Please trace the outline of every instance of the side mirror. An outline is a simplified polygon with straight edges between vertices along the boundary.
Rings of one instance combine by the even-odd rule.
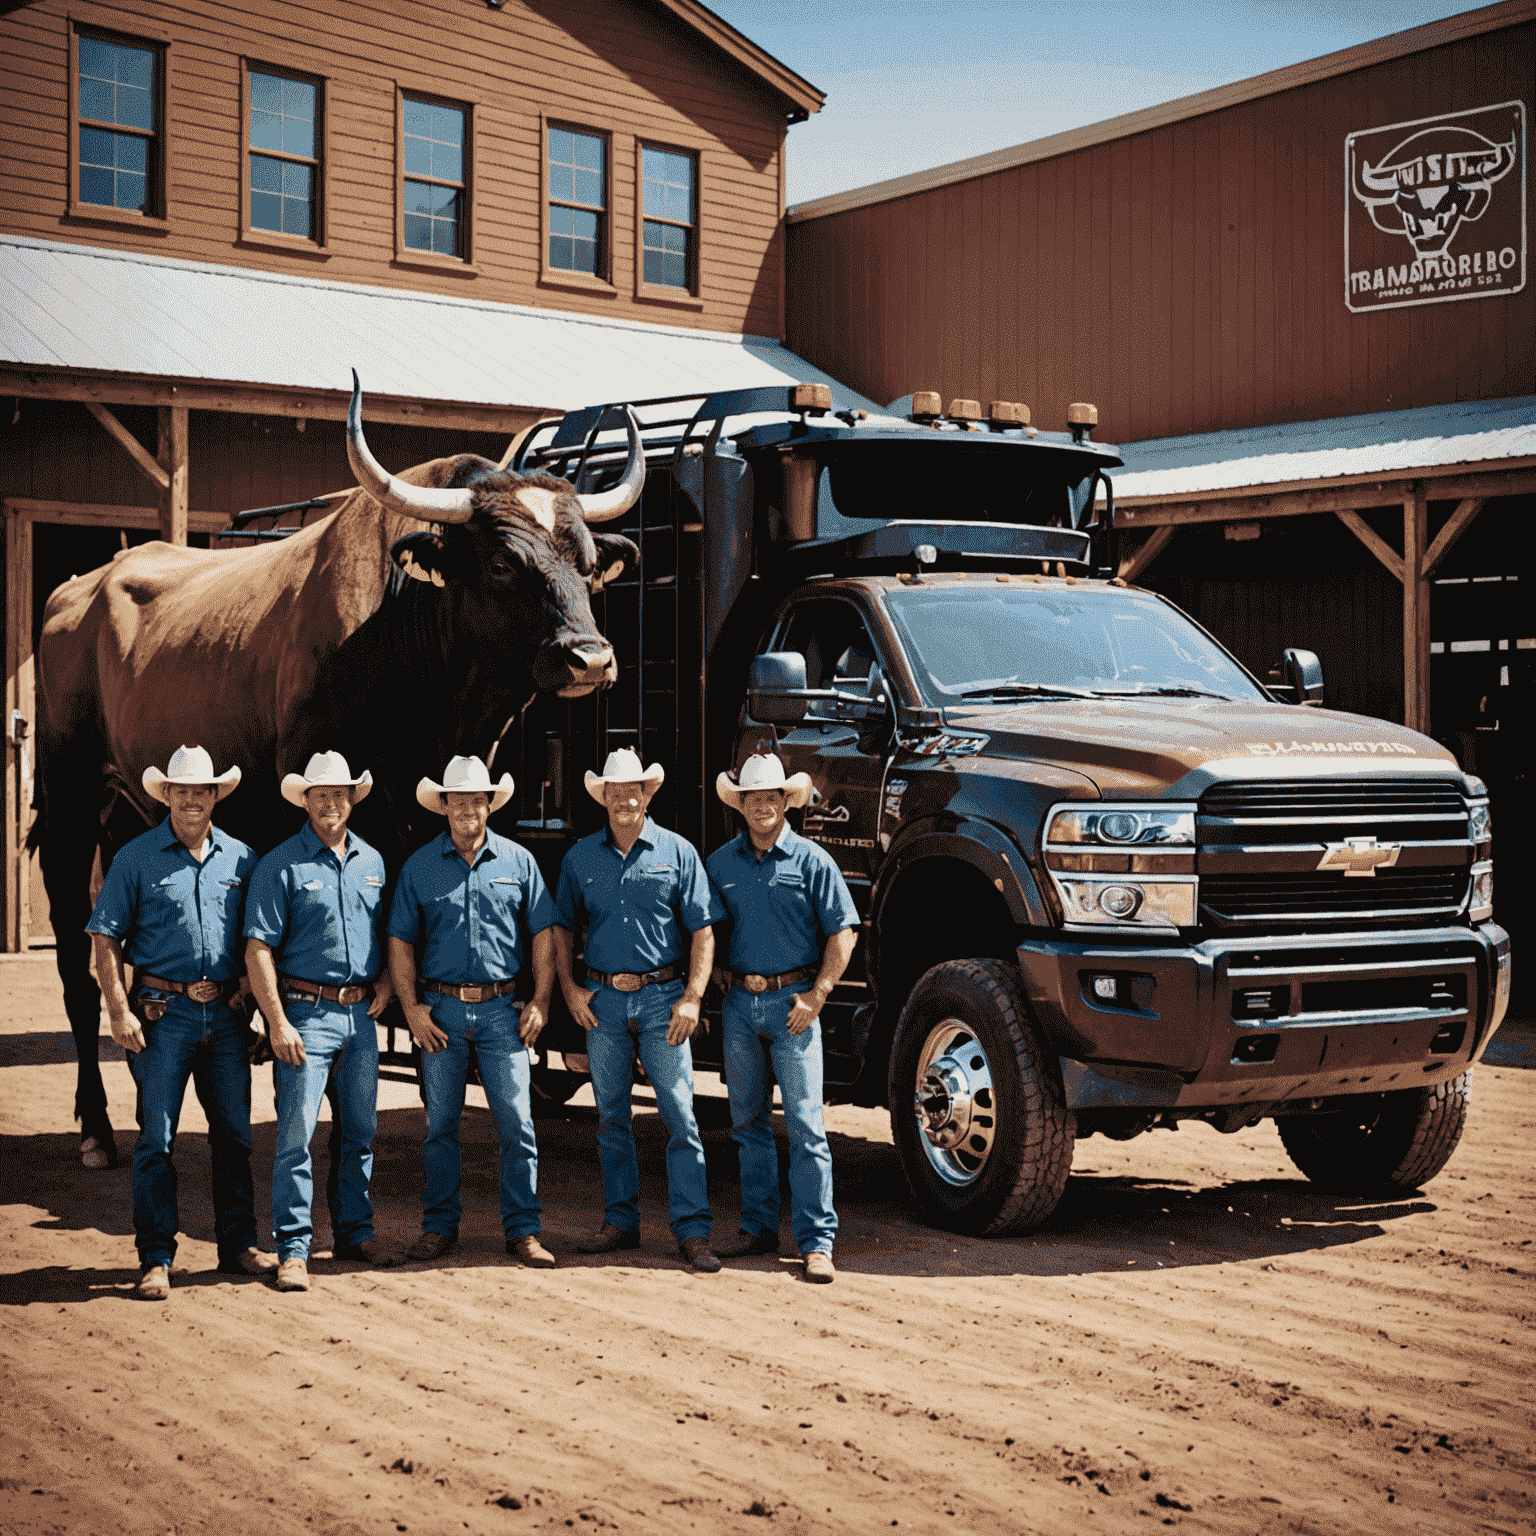
[[[748,711],[753,719],[767,723],[793,725],[804,719],[808,706],[805,660],[803,654],[792,652],[764,653],[753,658],[750,669]]]
[[[1281,668],[1286,685],[1292,690],[1296,701],[1303,705],[1321,706],[1324,698],[1324,683],[1321,662],[1316,654],[1308,650],[1290,648],[1284,652]]]

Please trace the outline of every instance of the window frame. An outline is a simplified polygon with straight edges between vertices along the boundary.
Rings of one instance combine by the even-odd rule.
[[[436,90],[396,80],[395,88],[394,264],[474,275],[479,271],[475,263],[477,207],[476,186],[476,121],[481,107],[476,95],[450,97]],[[442,180],[406,174],[404,108],[407,98],[464,111],[465,121],[462,194],[466,206],[461,219],[462,255],[452,256],[408,247],[405,243],[404,187],[407,180],[424,181],[433,185],[452,185]]]
[[[635,142],[634,171],[634,295],[637,300],[680,308],[700,310],[704,307],[702,275],[703,215],[703,193],[706,156],[703,146],[672,143],[637,136]],[[688,265],[688,285],[684,288],[647,284],[644,279],[644,226],[647,220],[644,208],[644,154],[647,148],[688,156],[694,162],[694,218],[691,226],[677,225],[668,220],[651,220],[677,227],[690,227],[693,234]]]
[[[570,289],[616,297],[615,272],[616,219],[615,152],[616,131],[611,124],[589,119],[584,122],[552,114],[540,113],[540,247],[539,282],[541,286]],[[602,254],[601,271],[595,275],[551,266],[549,261],[551,192],[549,175],[550,129],[582,133],[603,139],[606,204],[603,215],[605,237],[601,243]]]
[[[68,14],[68,136],[66,219],[119,224],[161,234],[170,230],[172,159],[170,147],[169,88],[173,43],[170,34],[159,27],[139,25],[137,32],[123,29],[123,16],[90,8],[73,7]],[[145,212],[80,200],[80,41],[82,37],[152,50],[156,61],[154,107],[156,127],[150,137],[150,189]],[[111,125],[101,125],[107,131],[123,131]]]
[[[259,57],[241,55],[239,62],[240,140],[239,243],[298,253],[327,254],[327,229],[329,201],[330,136],[329,77],[303,66],[295,56],[268,52]],[[316,126],[316,170],[314,184],[316,206],[312,218],[312,235],[300,236],[254,227],[251,222],[250,135],[251,97],[251,74],[255,72],[296,79],[316,85],[319,120]],[[257,150],[257,155],[300,163],[303,158]]]

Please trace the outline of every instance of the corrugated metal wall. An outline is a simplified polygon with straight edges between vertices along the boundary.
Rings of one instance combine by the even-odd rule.
[[[1355,130],[1534,96],[1536,25],[1527,22],[1050,159],[873,205],[789,224],[789,346],[882,403],[922,387],[953,396],[1023,399],[1041,426],[1061,428],[1071,400],[1097,402],[1103,439],[1125,441],[1466,399],[1526,394],[1536,390],[1536,288],[1516,296],[1353,314],[1346,308],[1344,275],[1345,137]]]

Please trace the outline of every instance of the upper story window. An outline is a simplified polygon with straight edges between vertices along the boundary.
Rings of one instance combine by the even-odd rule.
[[[155,216],[163,209],[162,50],[156,46],[77,33],[76,203]]]
[[[468,260],[468,144],[469,112],[463,107],[406,96],[402,98],[402,156],[403,204],[402,243],[405,250]]]
[[[250,230],[314,239],[319,239],[321,90],[316,81],[292,77],[251,66],[248,76],[248,181]]]
[[[547,174],[549,234],[548,265],[553,270],[605,277],[608,265],[607,206],[607,140],[605,136],[551,125],[548,130]]]
[[[641,150],[642,210],[642,284],[694,292],[697,288],[696,157],[689,153],[645,145]]]

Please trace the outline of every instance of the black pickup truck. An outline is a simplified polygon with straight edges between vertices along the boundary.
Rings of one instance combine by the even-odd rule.
[[[1510,940],[1492,920],[1491,828],[1486,790],[1433,741],[1389,722],[1324,710],[1317,657],[1287,651],[1277,685],[1260,682],[1177,607],[1115,579],[1112,498],[1097,495],[1119,456],[1091,439],[1092,407],[1074,407],[1070,433],[1035,432],[1020,406],[905,401],[886,418],[832,413],[824,387],[800,386],[632,403],[644,428],[650,476],[642,503],[616,526],[642,546],[641,573],[594,604],[622,662],[618,686],[588,701],[541,700],[510,726],[496,760],[518,778],[519,802],[501,825],[537,851],[548,872],[601,814],[578,789],[580,771],[625,744],[668,770],[652,814],[710,850],[734,831],[711,787],[718,769],[770,749],[815,783],[800,830],[835,855],[865,924],[853,965],[823,1014],[829,1101],[887,1105],[907,1179],[927,1219],[969,1233],[1015,1232],[1047,1218],[1064,1190],[1077,1137],[1124,1138],[1193,1119],[1230,1134],[1272,1116],[1293,1161],[1309,1178],[1336,1189],[1410,1189],[1440,1171],[1465,1125],[1471,1070],[1503,1016],[1509,994]],[[618,405],[572,412],[522,442],[513,467],[545,469],[597,489],[622,458]],[[583,1080],[582,1033],[559,1012],[541,1042],[539,1091],[562,1100]],[[721,1069],[718,1027],[693,1042],[700,1067]]]

